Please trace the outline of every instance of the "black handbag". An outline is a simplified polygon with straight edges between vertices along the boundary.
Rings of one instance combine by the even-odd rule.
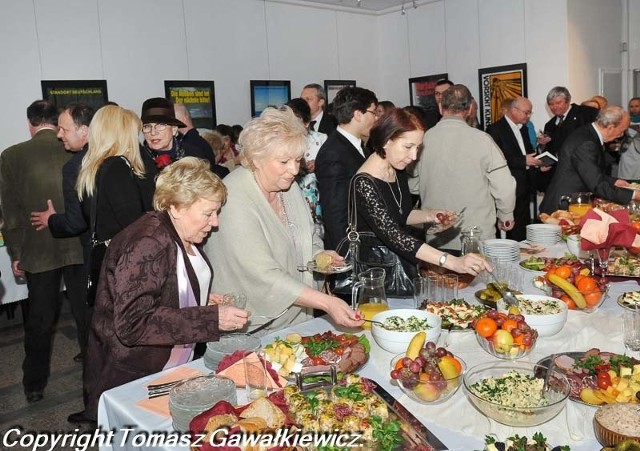
[[[348,204],[348,216],[349,224],[346,237],[341,240],[337,247],[336,251],[345,257],[345,262],[353,265],[352,273],[347,277],[337,280],[333,291],[339,293],[350,293],[353,282],[357,275],[371,268],[383,268],[385,272],[385,291],[387,296],[398,297],[412,297],[414,289],[413,279],[417,276],[417,268],[409,264],[404,265],[398,255],[387,247],[373,232],[363,231],[357,232],[357,208],[355,200],[355,181],[357,177],[371,177],[367,174],[359,173],[354,176],[350,185]]]

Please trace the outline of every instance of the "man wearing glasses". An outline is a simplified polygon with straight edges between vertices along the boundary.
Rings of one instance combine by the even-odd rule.
[[[358,87],[346,87],[338,92],[333,103],[333,111],[339,125],[336,130],[321,147],[316,158],[316,176],[318,180],[320,203],[322,208],[325,227],[324,247],[328,250],[335,250],[341,240],[345,237],[348,224],[347,212],[349,184],[351,179],[369,154],[364,148],[364,141],[368,138],[370,130],[377,120],[376,109],[378,101],[376,96],[372,91]]]
[[[532,173],[534,168],[542,166],[542,162],[535,158],[535,152],[529,139],[527,127],[523,126],[529,119],[532,113],[532,104],[527,98],[517,97],[507,104],[505,115],[499,120],[488,127],[487,132],[503,152],[512,175],[516,181],[516,200],[514,212],[514,226],[512,230],[506,232],[507,238],[519,241],[526,239],[526,225],[531,223],[530,204],[533,185]]]

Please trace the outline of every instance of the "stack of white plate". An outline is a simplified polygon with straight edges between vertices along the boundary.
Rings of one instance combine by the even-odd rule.
[[[531,224],[526,226],[526,236],[529,243],[533,245],[550,246],[554,245],[561,240],[562,229],[559,225],[549,224]]]
[[[520,260],[520,256],[519,243],[513,240],[505,239],[490,239],[483,242],[483,254],[495,262],[516,262]]]

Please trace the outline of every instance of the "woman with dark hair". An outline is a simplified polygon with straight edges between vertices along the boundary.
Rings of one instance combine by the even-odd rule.
[[[237,139],[238,137],[235,130],[231,126],[224,124],[220,124],[216,127],[216,131],[222,135],[224,144],[222,150],[216,154],[216,163],[228,167],[231,163],[234,167],[240,164],[239,156],[239,152],[236,147]]]
[[[455,257],[430,246],[413,236],[407,227],[430,222],[437,223],[452,218],[453,212],[441,210],[424,210],[412,209],[411,197],[406,175],[404,169],[415,160],[422,145],[425,128],[423,121],[408,109],[394,108],[384,115],[371,130],[368,146],[373,152],[361,167],[351,182],[351,188],[358,232],[372,232],[375,236],[372,245],[386,246],[389,250],[397,255],[408,277],[416,276],[416,265],[419,260],[438,265],[452,271],[476,275],[484,269],[492,270],[491,266],[479,255],[471,254],[461,257]],[[360,256],[367,252],[361,245]]]

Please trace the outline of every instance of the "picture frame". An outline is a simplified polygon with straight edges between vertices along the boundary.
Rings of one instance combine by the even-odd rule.
[[[105,105],[108,101],[107,80],[41,80],[41,86],[43,99],[51,102],[59,109],[71,103],[84,103],[96,110]]]
[[[437,109],[437,103],[434,96],[436,83],[440,80],[448,79],[448,73],[442,73],[440,74],[436,74],[411,78],[409,79],[410,101],[410,106],[416,106],[426,109],[424,110]]]
[[[215,86],[214,81],[196,81],[164,80],[165,94],[165,98],[176,104],[184,104],[188,110],[195,128],[201,128],[213,130],[217,124],[216,115],[215,92]]]
[[[504,100],[521,96],[527,97],[527,67],[526,63],[520,63],[511,65],[499,66],[478,69],[480,99],[478,99],[478,109],[483,130],[492,123],[498,120],[501,116],[500,106]]]
[[[251,100],[251,117],[259,116],[266,107],[270,106],[281,106],[291,100],[291,82],[287,80],[250,80]]]
[[[327,105],[332,103],[338,91],[345,87],[356,87],[356,80],[324,80],[324,86],[326,97],[326,103]]]

